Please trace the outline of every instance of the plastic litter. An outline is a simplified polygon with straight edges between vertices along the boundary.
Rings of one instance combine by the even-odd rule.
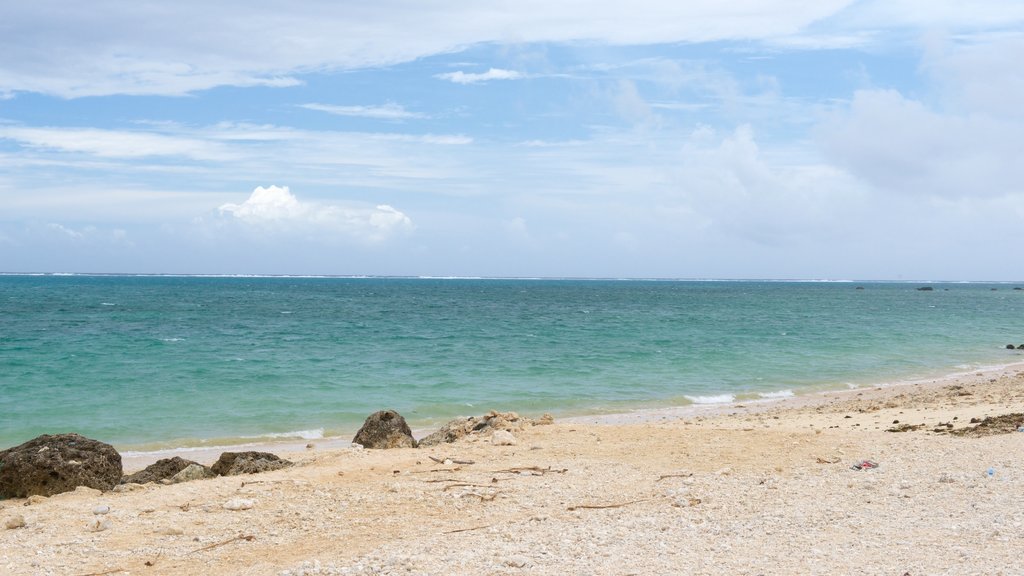
[[[852,465],[851,468],[855,470],[860,470],[871,469],[879,467],[878,463],[872,460],[863,460],[859,462]]]
[[[989,478],[995,477],[994,476],[995,472],[995,469],[991,467],[987,469],[986,473]]]

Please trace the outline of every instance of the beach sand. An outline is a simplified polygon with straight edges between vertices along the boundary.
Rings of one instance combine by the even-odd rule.
[[[278,446],[276,452],[299,464],[287,470],[106,493],[84,489],[31,503],[25,500],[0,500],[0,574],[121,574],[853,574],[1024,574],[1024,432],[964,437],[937,430],[972,428],[971,419],[1024,412],[1024,365],[912,384],[702,409],[673,409],[610,417],[576,418],[518,431],[515,446],[495,446],[485,437],[430,448],[378,451],[339,446]],[[223,504],[236,499],[251,500],[252,509],[231,511]],[[20,515],[26,526],[5,530],[3,524]],[[897,434],[886,429],[909,424],[925,426]],[[857,470],[851,465],[870,459],[879,467]],[[217,454],[184,455],[210,464]],[[109,529],[92,531],[95,521],[109,521]],[[109,514],[94,515],[96,506],[109,506]],[[131,461],[126,472],[147,464]]]

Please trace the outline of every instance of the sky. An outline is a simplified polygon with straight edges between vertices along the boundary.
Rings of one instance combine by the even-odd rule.
[[[0,272],[89,272],[122,273],[957,280],[1024,281],[1024,3],[1019,0],[818,0],[579,1],[291,0],[66,1],[0,2]]]

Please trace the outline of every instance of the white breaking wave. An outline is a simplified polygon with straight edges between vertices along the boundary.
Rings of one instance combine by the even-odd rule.
[[[766,399],[777,399],[793,397],[795,395],[793,391],[788,389],[778,391],[758,393],[758,397]]]
[[[720,394],[722,395],[699,396],[688,396],[690,395],[683,396],[695,404],[714,404],[729,403],[735,401],[735,395],[729,394]]]

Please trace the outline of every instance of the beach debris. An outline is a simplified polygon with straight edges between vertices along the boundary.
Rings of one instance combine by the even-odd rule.
[[[995,477],[994,476],[996,472],[994,468],[990,467],[986,470],[986,476],[989,478]]]
[[[682,473],[665,474],[658,477],[656,481],[659,481],[670,478],[689,478],[693,476],[693,472],[680,472]]]
[[[5,529],[14,529],[23,528],[26,526],[26,522],[24,516],[16,514],[5,519],[4,523]]]
[[[92,512],[95,515],[107,515],[110,511],[110,505],[97,505],[93,507]]]
[[[238,541],[253,541],[256,537],[252,535],[241,535],[203,547],[191,551],[190,554],[192,554],[208,550]]]
[[[15,447],[0,451],[0,498],[23,498],[33,495],[49,496],[73,490],[82,485],[105,491],[111,489],[119,483],[122,476],[121,456],[111,445],[76,434],[43,435]]]
[[[221,476],[228,476],[266,472],[293,466],[292,462],[281,458],[273,454],[264,452],[250,451],[246,452],[226,452],[221,454],[218,460],[211,468],[212,472]]]
[[[950,434],[958,436],[979,437],[1002,434],[1011,433],[1024,427],[1024,413],[1012,413],[991,417],[986,417],[982,419],[972,418],[970,423],[976,425],[949,431]]]
[[[102,519],[98,518],[91,521],[88,525],[88,529],[93,532],[99,532],[108,530],[112,528],[112,524],[111,520],[107,519]]]
[[[550,467],[544,468],[534,466],[529,467],[518,467],[493,471],[493,473],[504,473],[530,476],[531,475],[544,475],[548,473],[564,473],[568,471],[568,468],[558,469],[554,469]]]
[[[567,508],[568,511],[572,511],[584,509],[604,509],[619,508],[652,500],[650,498],[644,498],[626,502],[610,504],[584,504],[571,506]]]
[[[255,505],[255,500],[242,498],[233,498],[223,504],[223,508],[230,511],[240,511],[252,509]]]
[[[151,482],[159,482],[163,480],[169,480],[182,471],[191,466],[202,466],[195,462],[176,456],[172,458],[161,459],[142,470],[133,474],[124,476],[121,481],[122,484],[134,483],[137,484],[143,484]],[[207,470],[209,475],[203,477],[211,477],[215,475]]]
[[[491,438],[492,445],[497,446],[514,446],[517,444],[517,440],[513,434],[506,430],[495,430]]]
[[[428,456],[428,458],[437,463],[448,465],[454,464],[461,465],[470,465],[475,464],[475,461],[469,460],[462,460],[450,458],[437,458],[433,456]]]
[[[872,460],[861,460],[851,466],[851,469],[858,470],[864,470],[878,468],[879,464]]]
[[[493,523],[488,525],[477,526],[473,527],[456,529],[443,532],[441,534],[453,534],[458,533],[478,530],[485,529],[489,528],[493,526]]]
[[[816,457],[816,462],[819,464],[835,464],[840,462],[841,458],[837,456],[833,456],[828,458]]]
[[[915,431],[924,428],[925,424],[916,424],[903,423],[886,429],[886,432],[891,432],[895,433]]]
[[[353,444],[361,444],[364,448],[373,449],[415,448],[417,443],[413,436],[410,428],[403,417],[397,412],[393,410],[382,410],[369,415],[353,440]]]

